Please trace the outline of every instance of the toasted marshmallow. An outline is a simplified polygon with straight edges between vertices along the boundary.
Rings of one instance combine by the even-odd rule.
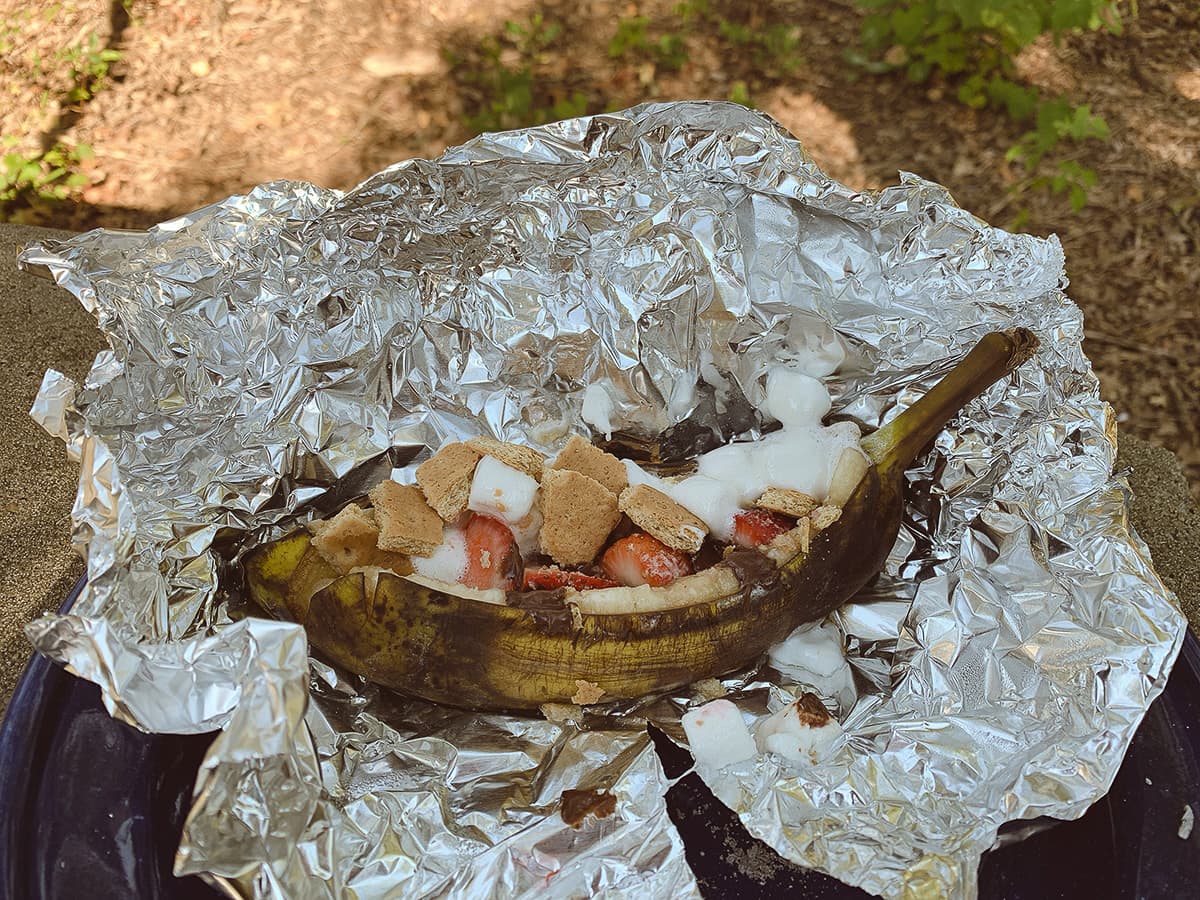
[[[814,694],[806,693],[798,700],[782,708],[759,722],[755,730],[755,739],[759,751],[773,753],[795,762],[814,765],[826,758],[843,732],[837,720],[832,717]]]

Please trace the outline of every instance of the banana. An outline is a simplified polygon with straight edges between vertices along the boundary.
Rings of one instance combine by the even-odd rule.
[[[988,333],[943,380],[912,406],[861,442],[870,462],[845,500],[840,518],[778,564],[758,550],[734,550],[714,566],[662,590],[667,601],[637,599],[651,589],[608,589],[576,593],[568,589],[514,593],[498,598],[467,590],[452,592],[374,567],[340,575],[313,547],[304,528],[247,553],[244,563],[249,596],[271,614],[303,623],[313,645],[332,661],[385,687],[442,704],[475,709],[530,710],[549,702],[593,702],[642,697],[746,666],[801,624],[821,619],[852,597],[879,572],[897,536],[904,504],[904,471],[962,406],[1031,357],[1038,341],[1028,330]],[[595,611],[588,594],[624,595],[631,597],[622,612]]]

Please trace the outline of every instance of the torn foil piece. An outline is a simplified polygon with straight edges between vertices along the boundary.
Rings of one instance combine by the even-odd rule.
[[[384,693],[312,660],[306,708],[296,627],[242,620],[236,554],[335,504],[391,470],[414,464],[447,439],[485,433],[554,451],[590,417],[688,456],[719,440],[761,433],[762,373],[813,329],[834,328],[848,352],[830,384],[837,412],[873,428],[907,406],[986,331],[1023,324],[1043,338],[1037,358],[971,404],[909,476],[913,499],[883,577],[835,617],[859,688],[834,758],[800,770],[771,755],[704,777],[753,832],[788,857],[885,896],[972,896],[978,862],[1006,820],[1043,815],[1073,818],[1106,791],[1137,723],[1164,684],[1183,634],[1183,620],[1127,525],[1124,487],[1111,476],[1116,435],[1081,346],[1082,319],[1067,297],[1059,242],[994,230],[955,205],[944,189],[910,175],[878,194],[857,193],[826,178],[773,121],[733,104],[660,104],[476,139],[434,161],[401,162],[347,193],[274,182],[143,233],[95,232],[26,249],[22,264],[44,268],[94,314],[111,343],[81,388],[49,376],[34,413],[82,461],[74,539],[87,548],[89,584],[71,616],[43,618],[29,628],[35,647],[97,683],[112,714],[151,731],[224,730],[203,764],[178,859],[179,872],[201,872],[235,894],[260,897],[557,895],[690,896],[697,889],[661,800],[667,784],[645,739],[646,718],[680,741],[679,714],[711,695],[687,690],[576,724],[451,711]],[[756,721],[791,696],[767,671],[734,673],[719,684]],[[562,791],[594,787],[616,797],[614,814],[571,828],[558,812]]]

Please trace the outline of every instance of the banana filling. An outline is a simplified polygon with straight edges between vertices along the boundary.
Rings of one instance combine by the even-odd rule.
[[[726,445],[699,458],[695,474],[675,479],[658,478],[574,435],[552,460],[527,447],[483,438],[447,444],[415,470],[415,485],[384,481],[368,493],[369,507],[352,502],[330,520],[312,522],[313,546],[338,572],[387,570],[427,586],[479,601],[504,604],[516,593],[563,590],[582,612],[598,614],[670,609],[737,592],[740,580],[723,558],[737,548],[759,550],[778,565],[809,549],[811,538],[838,520],[841,508],[869,466],[852,426],[788,422],[783,411],[784,428],[756,442]],[[816,403],[805,415],[818,417],[828,410]]]

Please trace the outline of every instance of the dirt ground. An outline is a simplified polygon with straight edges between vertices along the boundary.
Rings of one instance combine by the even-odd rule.
[[[63,46],[91,28],[122,53],[110,83],[85,104],[50,105],[33,130],[93,146],[83,204],[56,210],[46,225],[143,227],[272,179],[300,179],[344,189],[395,160],[436,154],[474,133],[468,123],[488,97],[480,68],[513,65],[513,47],[502,46],[506,20],[555,22],[563,30],[533,53],[537,95],[548,104],[579,96],[591,113],[650,99],[727,98],[741,81],[753,102],[795,133],[829,174],[859,189],[893,184],[902,169],[945,184],[963,206],[995,225],[1022,218],[1025,231],[1059,235],[1066,249],[1072,297],[1086,312],[1088,354],[1124,430],[1177,452],[1200,498],[1200,210],[1200,6],[1193,0],[1142,0],[1123,34],[1091,33],[1036,45],[1021,55],[1021,69],[1032,84],[1092,106],[1111,126],[1112,139],[1072,146],[1070,155],[1100,175],[1088,206],[1076,215],[1064,198],[1042,190],[1008,191],[1018,174],[1004,155],[1024,130],[995,110],[967,110],[942,83],[912,85],[898,75],[870,76],[848,64],[844,54],[856,44],[861,14],[850,0],[799,0],[753,4],[751,18],[799,27],[795,70],[786,72],[754,52],[734,53],[707,34],[686,35],[688,59],[676,73],[640,57],[609,58],[608,46],[619,19],[646,15],[652,31],[671,21],[676,0],[554,2],[439,0],[213,0],[135,0],[130,4],[77,1],[57,4],[31,39],[46,48]],[[6,135],[25,128],[34,102],[11,76],[21,61],[12,53],[0,65],[10,104],[0,117]],[[0,12],[9,17],[25,7],[15,0],[0,0]]]

